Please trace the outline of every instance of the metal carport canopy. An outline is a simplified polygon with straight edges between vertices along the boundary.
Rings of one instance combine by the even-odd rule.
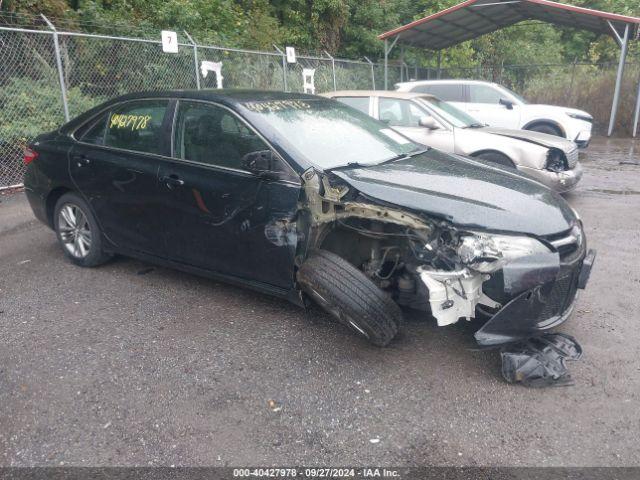
[[[587,30],[595,33],[613,36],[621,48],[621,54],[609,128],[609,135],[611,135],[615,121],[622,77],[629,41],[638,39],[640,28],[640,18],[621,15],[558,3],[548,0],[468,0],[442,11],[381,34],[379,38],[385,41],[385,88],[388,88],[388,54],[396,43],[437,51],[527,20],[537,20],[561,26]],[[634,137],[637,130],[638,116],[640,109],[640,84],[634,126]]]

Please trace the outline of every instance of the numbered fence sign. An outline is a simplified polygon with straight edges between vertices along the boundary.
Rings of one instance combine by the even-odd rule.
[[[177,35],[176,31],[161,30],[162,45],[163,51],[167,53],[178,53],[179,49]]]
[[[296,63],[296,55],[295,48],[293,47],[288,46],[285,48],[287,61],[289,63]]]

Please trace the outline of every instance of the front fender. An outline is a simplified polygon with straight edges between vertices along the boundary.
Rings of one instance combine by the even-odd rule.
[[[525,167],[537,169],[545,169],[549,148],[540,145],[509,137],[465,129],[456,129],[455,133],[456,153],[463,155],[472,157],[480,153],[490,151],[498,152],[510,158],[515,165]]]

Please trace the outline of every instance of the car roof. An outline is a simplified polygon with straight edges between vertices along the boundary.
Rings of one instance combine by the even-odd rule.
[[[318,96],[302,93],[297,93],[251,89],[208,89],[194,90],[182,89],[171,90],[147,91],[134,92],[112,98],[88,110],[71,120],[59,129],[63,132],[71,131],[99,112],[104,110],[117,103],[139,99],[157,99],[169,98],[213,101],[234,108],[247,102],[318,99]]]
[[[320,95],[330,98],[339,97],[357,97],[380,96],[403,99],[424,98],[436,98],[432,95],[418,92],[403,92],[379,90],[344,90],[342,91],[328,92]]]
[[[141,98],[163,98],[167,97],[219,101],[226,103],[236,104],[253,101],[268,101],[279,100],[308,99],[317,98],[316,96],[303,93],[298,93],[252,89],[203,89],[199,90],[174,90],[134,92],[112,99],[112,102]]]
[[[403,82],[396,83],[397,86],[414,85],[424,85],[447,84],[475,84],[494,85],[498,85],[493,82],[479,80],[461,79],[442,79],[440,80],[419,80],[415,81]]]

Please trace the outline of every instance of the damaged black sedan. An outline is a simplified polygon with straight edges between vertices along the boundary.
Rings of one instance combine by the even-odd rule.
[[[27,195],[36,217],[54,229],[65,254],[74,263],[87,267],[99,265],[118,253],[239,284],[285,298],[302,306],[311,298],[335,318],[376,345],[386,346],[398,332],[402,307],[422,309],[443,326],[481,316],[487,320],[475,335],[480,346],[494,346],[534,337],[566,320],[575,305],[577,290],[585,287],[595,255],[587,247],[580,218],[562,198],[542,185],[511,170],[416,145],[381,122],[332,100],[309,95],[250,91],[169,91],[127,95],[104,103],[49,134],[42,135],[25,151]]]

